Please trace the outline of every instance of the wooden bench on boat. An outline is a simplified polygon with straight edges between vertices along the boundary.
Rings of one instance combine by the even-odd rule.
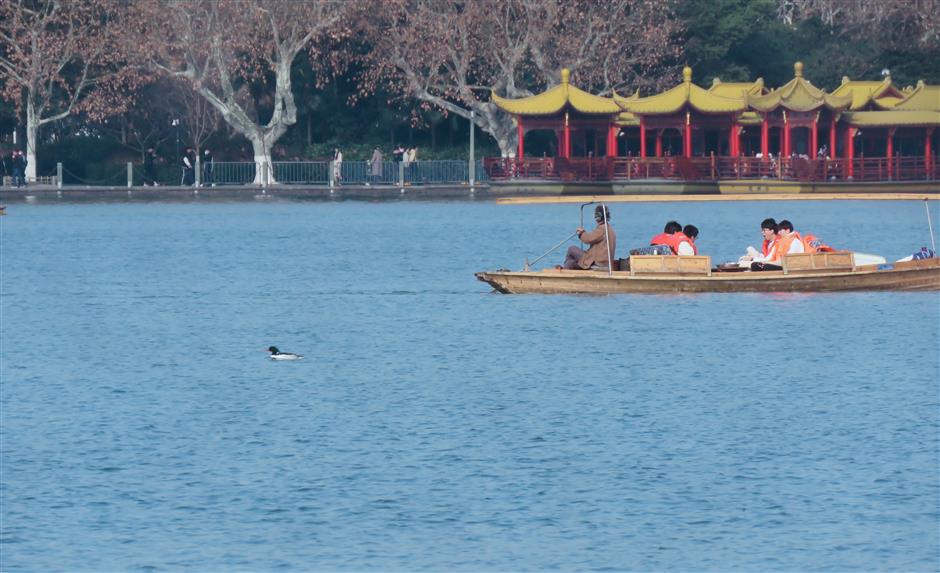
[[[711,276],[711,256],[685,256],[663,255],[632,255],[630,259],[630,276],[656,274],[700,275]]]
[[[822,271],[853,270],[855,266],[853,254],[850,252],[824,252],[822,253],[807,253],[784,255],[782,265],[784,274],[796,271],[802,272],[813,271]]]

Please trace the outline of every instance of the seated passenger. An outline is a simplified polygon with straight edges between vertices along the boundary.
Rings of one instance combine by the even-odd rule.
[[[771,257],[767,262],[753,262],[751,266],[751,270],[761,271],[766,270],[782,270],[782,257],[791,254],[799,254],[805,252],[805,246],[799,233],[794,230],[792,224],[787,220],[782,220],[777,226],[777,232],[778,238]]]
[[[676,233],[682,231],[682,227],[677,221],[670,221],[665,225],[663,233],[654,236],[650,241],[650,246],[663,245],[669,245],[670,238]]]
[[[772,218],[766,218],[761,223],[761,232],[763,239],[761,251],[759,252],[752,246],[747,246],[747,254],[739,258],[738,265],[749,265],[753,262],[767,262],[771,259],[777,239],[776,230],[776,221]]]
[[[686,256],[693,255],[697,255],[697,248],[695,242],[699,233],[698,229],[693,225],[686,225],[683,229],[679,238],[676,254]]]
[[[568,248],[564,264],[555,268],[586,270],[595,265],[607,269],[610,265],[610,260],[615,259],[616,243],[616,235],[612,227],[608,223],[610,218],[609,210],[600,205],[595,208],[595,220],[597,224],[594,230],[588,232],[579,227],[577,233],[581,241],[589,245],[589,249],[585,251],[579,247],[573,245]],[[610,243],[608,252],[608,236]]]

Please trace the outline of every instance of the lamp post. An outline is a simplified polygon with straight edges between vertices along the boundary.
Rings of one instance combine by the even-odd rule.
[[[475,111],[471,109],[470,116],[470,141],[469,164],[469,184],[471,188],[474,186],[475,182]]]
[[[173,119],[170,124],[176,128],[176,159],[180,158],[180,123],[181,123],[179,119]]]

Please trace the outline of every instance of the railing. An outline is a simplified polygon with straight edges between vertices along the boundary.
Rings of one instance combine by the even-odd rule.
[[[928,163],[923,156],[906,156],[845,159],[810,159],[803,157],[768,158],[746,157],[721,157],[715,156],[689,158],[675,156],[652,158],[625,157],[603,158],[484,158],[484,168],[492,180],[517,179],[599,181],[613,181],[643,179],[692,180],[731,180],[770,179],[804,181],[919,181],[940,180],[940,162],[935,158]]]
[[[334,165],[332,161],[276,161],[272,163],[273,173],[271,180],[280,184],[297,185],[330,185],[331,181],[335,185],[431,185],[468,184],[470,180],[470,164],[465,160],[429,160],[404,163],[397,161],[383,161],[380,169],[374,175],[371,163],[367,161],[343,161],[339,166],[339,177],[331,177]],[[253,161],[215,161],[212,165],[211,180],[207,181],[201,166],[198,175],[199,180],[204,186],[243,185],[255,185],[256,166]],[[101,185],[122,185],[130,179],[134,185],[144,185],[144,166],[136,163],[129,170],[127,163],[102,165],[102,169],[108,170],[108,177],[88,178],[72,174],[66,165],[64,171],[66,184]],[[156,169],[155,180],[159,185],[172,186],[183,185],[182,168],[163,164]],[[486,183],[489,179],[482,160],[477,160],[474,170],[474,183]]]

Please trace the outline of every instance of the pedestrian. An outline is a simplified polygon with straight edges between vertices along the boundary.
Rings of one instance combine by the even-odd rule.
[[[203,151],[202,166],[202,180],[201,182],[202,186],[215,186],[213,179],[213,168],[214,170],[213,156],[211,152],[208,148]]]
[[[190,149],[186,148],[180,157],[181,176],[181,180],[180,185],[183,186],[187,185],[189,169],[191,165],[189,159],[189,153]]]
[[[26,185],[25,173],[28,162],[22,150],[15,150],[13,154],[13,164],[12,162],[14,185],[18,188]]]
[[[146,151],[144,158],[144,165],[143,182],[144,186],[156,186],[155,167],[155,163],[157,159],[157,155],[155,150],[153,147],[149,147]]]
[[[370,181],[381,182],[383,171],[383,155],[377,146],[374,150],[370,163]],[[367,185],[371,184],[367,181]]]
[[[338,148],[334,148],[333,165],[332,164],[333,171],[333,178],[335,185],[340,185],[342,180],[342,166],[343,156],[341,152]]]

